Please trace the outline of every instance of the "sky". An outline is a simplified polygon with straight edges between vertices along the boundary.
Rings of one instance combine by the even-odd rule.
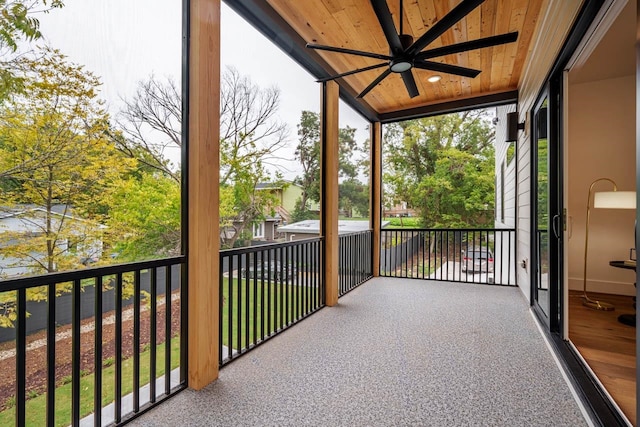
[[[100,76],[103,83],[101,95],[106,102],[110,113],[116,114],[122,106],[121,99],[132,96],[139,81],[145,80],[152,74],[158,77],[172,77],[176,83],[181,81],[181,0],[65,0],[64,7],[39,16],[42,32],[48,44],[59,49],[73,62],[85,65],[87,69]],[[232,66],[261,87],[278,86],[281,93],[281,103],[278,113],[280,120],[288,124],[289,132],[287,147],[278,154],[285,159],[281,161],[282,171],[286,179],[292,179],[302,170],[292,156],[297,140],[296,127],[302,110],[319,111],[320,87],[309,74],[223,3],[222,7],[221,54],[222,67]],[[368,137],[367,122],[342,102],[340,108],[340,126],[348,125],[358,129],[356,136],[359,144]],[[179,163],[180,153],[177,147],[166,153],[174,163]]]

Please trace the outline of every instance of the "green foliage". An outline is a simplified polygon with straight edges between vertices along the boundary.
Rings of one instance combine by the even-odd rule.
[[[0,47],[8,46],[14,53],[18,47],[17,42],[21,40],[31,41],[40,38],[42,35],[39,29],[40,25],[38,20],[31,15],[30,13],[40,6],[39,1],[0,0]],[[58,8],[63,6],[62,0],[53,0],[51,1],[41,0],[42,6],[52,8]],[[43,11],[48,11],[48,8]]]
[[[414,217],[393,217],[389,218],[384,218],[385,221],[389,221],[388,227],[393,228],[406,228],[410,229],[414,228],[422,228],[422,219]]]
[[[355,178],[350,178],[339,184],[339,207],[341,211],[345,211],[347,217],[351,217],[355,214],[362,217],[369,217],[369,187],[362,184]]]
[[[320,177],[320,121],[319,114],[309,111],[302,111],[299,124],[297,125],[299,141],[295,153],[295,157],[299,160],[303,170],[302,176],[296,178],[296,183],[300,185],[303,189],[303,193],[301,203],[301,210],[305,210],[308,200],[319,201],[320,197],[319,187]]]
[[[252,228],[254,223],[263,221],[266,217],[275,215],[275,208],[279,202],[276,193],[256,189],[257,184],[266,181],[273,182],[276,186],[281,184],[281,177],[276,173],[276,179],[272,180],[270,175],[265,171],[260,162],[256,162],[251,165],[247,165],[245,169],[241,169],[234,173],[235,177],[234,182],[220,185],[220,211],[221,247],[226,248],[237,247],[240,241],[244,246],[252,237]]]
[[[546,229],[549,219],[549,211],[548,196],[549,192],[548,171],[548,140],[545,138],[537,141],[537,213],[537,224],[540,229]]]
[[[166,256],[172,256],[180,254],[181,232],[181,198],[180,185],[171,178],[160,173],[141,173],[122,180],[115,184],[109,195],[108,204],[111,206],[107,223],[109,227],[110,241],[114,242],[114,250],[120,261],[135,261]]]
[[[14,407],[16,403],[16,397],[14,396],[10,396],[5,402],[5,407],[8,409],[10,409]]]
[[[295,208],[291,215],[291,222],[297,222],[305,220],[319,219],[318,213],[312,211],[307,208],[303,205],[303,201],[302,197],[297,199],[295,204]]]
[[[17,74],[21,70],[20,55],[17,51],[21,41],[29,42],[41,38],[40,23],[32,14],[39,12],[47,12],[54,8],[60,8],[64,3],[60,0],[0,0],[0,102],[11,94],[20,92],[23,88],[25,78]]]
[[[320,118],[318,113],[303,110],[298,126],[298,135],[299,139],[295,154],[296,159],[300,161],[303,170],[302,175],[296,178],[295,182],[303,188],[303,194],[299,205],[292,216],[292,220],[312,219],[314,215],[307,211],[308,201],[318,202],[320,198]],[[368,168],[367,160],[358,158],[357,154],[362,152],[355,138],[356,129],[348,126],[339,129],[339,148],[338,159],[339,175],[342,179],[339,189],[339,207],[348,213],[347,216],[352,216],[354,211],[363,216],[367,216],[369,211],[369,200],[368,187],[361,183],[357,178],[361,170]]]
[[[388,125],[386,129],[386,149],[384,161],[384,180],[388,191],[392,196],[388,203],[405,201],[418,211],[425,227],[480,227],[490,225],[493,220],[494,194],[494,149],[492,144],[494,137],[493,129],[483,111],[472,111],[414,120]]]

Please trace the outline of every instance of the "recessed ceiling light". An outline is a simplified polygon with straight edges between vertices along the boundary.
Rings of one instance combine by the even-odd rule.
[[[437,75],[433,75],[427,79],[429,82],[433,83],[437,82],[441,80],[441,76]]]

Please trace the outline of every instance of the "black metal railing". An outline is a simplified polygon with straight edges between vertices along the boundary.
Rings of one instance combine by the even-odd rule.
[[[323,242],[322,237],[297,241],[220,251],[220,292],[219,353],[218,358],[221,367],[324,306],[324,282],[321,265],[321,258]]]
[[[15,395],[11,402],[0,402],[4,409],[0,414],[0,425],[10,417],[18,427],[27,423],[37,425],[79,425],[81,421],[95,425],[123,423],[154,406],[186,386],[186,348],[185,331],[186,301],[183,297],[186,270],[184,256],[165,259],[6,280],[0,282],[0,315],[4,324],[5,348],[0,357],[4,360],[12,357],[15,361]],[[14,348],[5,349],[14,342]],[[1,374],[9,377],[10,371]]]
[[[372,240],[373,232],[370,230],[367,231],[341,235],[339,237],[339,297],[345,294],[366,281],[372,277]]]
[[[427,279],[456,282],[466,282],[508,285],[515,285],[515,229],[382,229],[381,234],[380,276]]]

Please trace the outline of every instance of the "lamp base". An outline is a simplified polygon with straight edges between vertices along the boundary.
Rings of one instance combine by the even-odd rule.
[[[583,297],[583,299],[582,304],[587,307],[592,309],[604,311],[613,311],[615,307],[615,306],[609,303],[598,301],[596,300],[592,300],[586,297]]]

